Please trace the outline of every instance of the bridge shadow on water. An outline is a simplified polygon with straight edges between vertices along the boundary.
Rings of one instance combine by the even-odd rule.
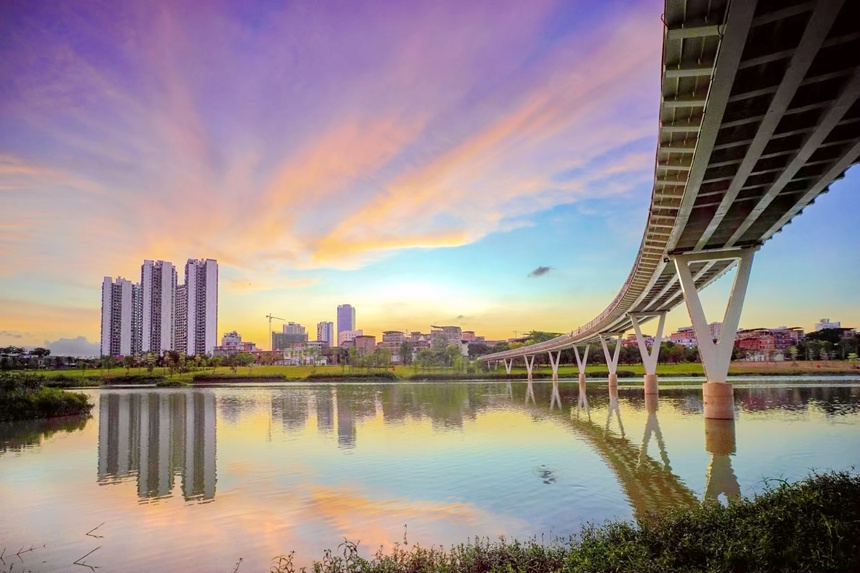
[[[636,519],[671,508],[690,508],[701,502],[696,495],[673,470],[659,421],[659,404],[657,395],[643,395],[640,389],[623,394],[623,402],[637,410],[645,410],[647,417],[642,437],[638,441],[625,431],[618,388],[604,385],[588,385],[584,393],[575,388],[560,388],[558,382],[537,385],[527,381],[523,398],[519,397],[511,384],[507,384],[507,394],[513,402],[522,401],[524,406],[551,416],[570,428],[573,434],[597,454],[616,477],[627,498]],[[703,502],[717,500],[723,495],[727,500],[740,497],[740,487],[731,465],[731,458],[736,448],[734,420],[712,420],[703,418],[705,426],[705,448],[712,458],[708,466]],[[655,440],[657,448],[656,458],[649,455],[649,448]],[[702,405],[687,404],[685,409],[698,410]],[[566,409],[565,404],[573,405]]]

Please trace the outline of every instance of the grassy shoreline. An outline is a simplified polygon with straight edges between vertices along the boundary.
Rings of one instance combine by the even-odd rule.
[[[44,419],[65,416],[88,415],[93,407],[85,394],[77,392],[68,392],[58,388],[46,387],[42,378],[31,374],[3,372],[0,376],[0,422]]]
[[[209,385],[223,383],[317,382],[361,381],[382,382],[414,381],[421,382],[460,380],[505,381],[524,380],[526,376],[525,368],[514,368],[509,376],[503,369],[465,374],[446,370],[417,371],[409,366],[383,370],[351,370],[340,366],[313,367],[307,366],[253,366],[240,368],[235,371],[227,367],[207,368],[171,375],[165,368],[156,368],[152,370],[116,368],[104,370],[41,370],[32,373],[43,378],[46,386],[65,388],[92,387],[115,385],[145,385],[164,386]],[[774,377],[807,376],[828,377],[853,376],[860,379],[860,369],[856,364],[845,361],[769,363],[732,362],[729,377]],[[704,381],[704,372],[700,363],[659,364],[657,373],[660,378],[673,384],[697,384]],[[639,383],[644,372],[641,364],[619,365],[618,374],[621,382]],[[587,376],[591,379],[605,379],[608,373],[605,365],[598,364],[587,367]],[[572,365],[561,365],[558,376],[564,380],[577,380],[579,371]],[[549,380],[553,374],[548,367],[535,369],[534,380]],[[676,380],[680,378],[686,378],[694,380]]]
[[[744,499],[724,505],[712,502],[693,509],[672,511],[635,522],[617,521],[583,527],[579,534],[545,544],[534,539],[526,541],[477,539],[450,547],[396,544],[391,552],[379,551],[369,559],[359,555],[358,544],[346,541],[307,568],[293,566],[294,552],[274,557],[271,572],[292,573],[309,570],[315,573],[403,573],[422,572],[473,573],[497,571],[531,573],[605,571],[619,572],[818,571],[860,571],[860,476],[845,471],[814,475],[794,484],[778,481],[775,487],[751,499]]]

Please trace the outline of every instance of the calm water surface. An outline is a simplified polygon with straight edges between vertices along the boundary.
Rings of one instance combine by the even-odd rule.
[[[662,388],[658,403],[644,400],[641,387],[622,389],[613,397],[605,385],[589,385],[586,404],[574,383],[456,383],[376,385],[291,385],[180,390],[88,390],[96,405],[92,418],[0,425],[0,550],[7,548],[0,569],[43,571],[87,570],[73,562],[98,567],[99,572],[161,570],[230,571],[241,556],[241,571],[268,571],[271,557],[295,549],[298,563],[306,563],[348,537],[368,553],[406,538],[421,545],[458,543],[472,536],[519,537],[567,535],[587,521],[638,517],[646,512],[761,491],[769,478],[796,480],[816,469],[846,469],[860,465],[860,381],[736,388],[737,421],[713,422],[703,420],[700,387]],[[38,546],[19,557],[11,556],[21,547]]]

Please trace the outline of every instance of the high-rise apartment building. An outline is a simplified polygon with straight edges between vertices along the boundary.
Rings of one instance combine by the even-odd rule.
[[[356,309],[349,304],[343,304],[338,306],[337,311],[337,330],[338,334],[345,331],[352,331],[356,329]]]
[[[177,275],[173,264],[169,262],[145,260],[141,268],[142,314],[142,340],[141,349],[143,353],[153,352],[160,355],[174,347],[175,316],[174,318]]]
[[[161,355],[166,351],[175,350],[191,355],[202,353],[212,354],[217,342],[218,261],[210,259],[200,260],[189,259],[185,269],[185,284],[177,286],[177,273],[173,264],[165,261],[145,260],[141,268],[141,282],[133,284],[127,280],[119,278],[115,282],[105,276],[102,287],[102,318],[101,349],[102,355],[138,355],[151,352]]]
[[[317,340],[324,343],[328,347],[332,346],[335,340],[334,335],[334,323],[330,321],[324,321],[317,324]]]
[[[124,356],[133,354],[139,337],[136,336],[135,328],[139,314],[140,303],[139,299],[140,291],[139,285],[133,284],[128,280],[118,277],[115,282],[109,277],[104,277],[102,287],[102,314],[100,351],[102,356]]]
[[[180,329],[184,331],[177,338],[185,343],[181,345],[177,345],[176,349],[185,352],[188,356],[205,353],[211,355],[217,343],[218,281],[218,268],[217,261],[212,259],[189,259],[185,267],[184,301],[177,298],[177,314],[184,314]]]
[[[177,285],[176,292],[174,320],[174,341],[173,348],[180,352],[186,352],[188,340],[187,318],[188,314],[188,296],[187,285]]]

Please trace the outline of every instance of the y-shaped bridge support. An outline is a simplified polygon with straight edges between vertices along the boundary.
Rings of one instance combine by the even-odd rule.
[[[513,358],[509,359],[503,359],[503,361],[507,375],[510,375],[513,364]]]
[[[553,409],[554,404],[558,403],[559,410],[561,410],[561,403],[558,384],[559,383],[558,374],[559,362],[560,364],[561,349],[554,354],[551,350],[548,353],[552,371],[552,384],[553,386],[550,410]]]
[[[584,352],[582,356],[580,355],[578,346],[573,346],[574,355],[576,360],[578,372],[579,392],[581,396],[585,394],[586,374],[586,369],[588,356],[590,345],[586,344]]]
[[[703,386],[704,418],[719,419],[734,419],[734,402],[732,385],[726,382],[730,361],[750,273],[755,247],[742,250],[674,255],[674,261],[688,311],[691,319],[707,380]],[[715,343],[712,339],[701,303],[690,269],[691,263],[726,259],[738,259],[738,265],[721,329],[719,340]]]
[[[550,362],[552,370],[552,378],[553,382],[558,382],[558,370],[560,361],[561,351],[559,350],[554,355],[552,351],[548,352]]]
[[[524,359],[527,371],[527,378],[530,383],[533,378],[533,366],[535,358],[535,355],[523,355],[523,359]]]
[[[608,382],[610,388],[617,387],[617,367],[620,355],[621,342],[623,338],[623,332],[611,333],[599,334],[599,336],[603,349],[608,369],[609,369]],[[616,338],[614,354],[610,354],[607,344],[607,337],[611,342]]]
[[[665,312],[658,312],[656,313],[631,313],[629,314],[635,333],[643,364],[645,370],[644,381],[644,393],[647,395],[654,395],[658,394],[658,382],[656,373],[656,369],[661,343],[666,314]],[[645,341],[640,328],[639,317],[658,316],[658,327],[650,351],[646,346]]]

